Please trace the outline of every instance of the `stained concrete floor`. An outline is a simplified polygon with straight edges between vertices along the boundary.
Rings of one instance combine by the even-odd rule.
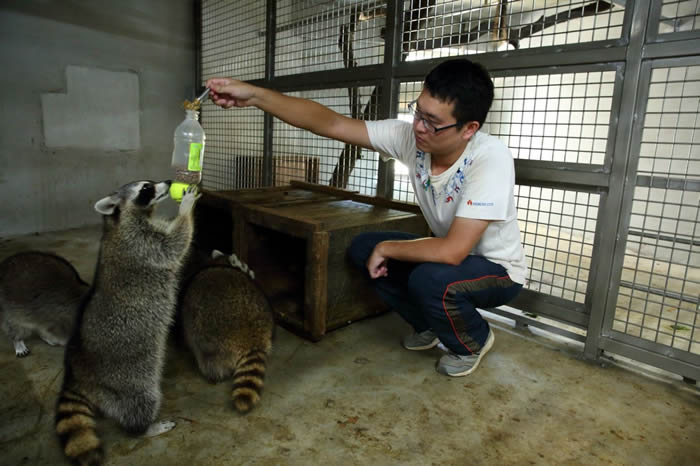
[[[700,390],[681,381],[608,363],[603,366],[580,360],[580,346],[525,329],[516,329],[501,320],[493,322],[497,343],[476,372],[465,378],[449,378],[436,373],[433,366],[441,351],[407,352],[397,343],[408,327],[394,314],[387,314],[331,332],[319,343],[310,343],[280,328],[269,363],[262,403],[248,415],[235,414],[228,403],[230,384],[210,385],[200,377],[189,354],[172,343],[164,373],[161,418],[177,421],[176,429],[151,439],[129,437],[108,420],[99,421],[99,431],[105,443],[108,465],[309,465],[322,464],[429,465],[563,465],[617,464],[624,465],[700,465]],[[53,407],[62,378],[62,347],[50,347],[36,338],[27,342],[33,354],[23,359],[15,358],[10,341],[2,335],[0,342],[0,465],[66,465],[53,432]],[[99,227],[0,240],[0,260],[17,250],[36,249],[54,251],[71,261],[85,280],[91,280],[98,247]]]

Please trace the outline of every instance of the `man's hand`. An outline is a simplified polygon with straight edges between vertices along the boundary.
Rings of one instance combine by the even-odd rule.
[[[388,268],[387,266],[388,258],[384,256],[381,252],[381,243],[379,243],[374,249],[367,261],[366,266],[370,276],[373,279],[384,277],[388,275]]]
[[[453,222],[446,238],[435,237],[428,237],[409,240],[389,240],[378,243],[372,252],[366,263],[367,270],[372,279],[388,276],[388,259],[407,262],[432,262],[453,265],[459,265],[467,256],[480,239],[489,224],[489,220],[470,219],[457,217]]]
[[[236,80],[228,78],[212,78],[207,81],[206,85],[211,89],[209,96],[213,103],[223,108],[240,107],[246,107],[252,105],[251,99],[255,96],[255,87],[249,84]]]

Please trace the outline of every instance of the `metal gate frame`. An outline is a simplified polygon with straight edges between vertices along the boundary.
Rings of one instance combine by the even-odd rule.
[[[644,113],[652,69],[665,64],[697,63],[700,56],[700,30],[665,34],[657,33],[663,3],[653,0],[615,0],[626,7],[620,39],[470,55],[470,59],[484,65],[494,77],[599,70],[615,70],[614,90],[604,165],[591,165],[516,159],[516,184],[534,186],[553,186],[600,195],[589,277],[584,304],[526,289],[511,306],[526,311],[535,309],[537,314],[585,331],[585,336],[504,309],[490,310],[522,324],[532,325],[584,342],[584,357],[593,360],[601,358],[604,352],[617,354],[679,374],[691,382],[700,378],[700,356],[614,331],[612,325],[621,277],[631,213]],[[386,29],[383,60],[381,64],[279,76],[275,74],[275,54],[277,1],[268,0],[266,4],[265,67],[264,78],[248,82],[286,92],[380,85],[379,118],[396,118],[401,83],[421,80],[434,66],[448,58],[439,58],[408,62],[401,61],[404,8],[404,0],[386,0]],[[263,171],[265,185],[270,185],[273,178],[273,117],[267,113],[264,118]],[[378,196],[392,198],[394,164],[379,161],[376,192]],[[200,70],[196,81],[202,82]]]
[[[689,31],[659,36],[658,27],[662,2],[651,2],[650,6],[641,1],[635,7],[632,28],[626,63],[621,114],[635,116],[620,120],[615,153],[627,155],[614,163],[612,176],[625,182],[616,185],[611,184],[608,196],[619,220],[617,224],[609,224],[603,234],[607,237],[615,236],[616,240],[601,249],[601,271],[596,282],[596,289],[606,291],[594,293],[591,324],[588,330],[584,354],[589,358],[598,358],[602,350],[610,352],[682,375],[687,382],[696,383],[700,376],[700,355],[642,339],[613,330],[612,325],[619,290],[631,216],[634,190],[637,185],[637,169],[652,71],[657,67],[695,65],[700,64],[700,31]]]

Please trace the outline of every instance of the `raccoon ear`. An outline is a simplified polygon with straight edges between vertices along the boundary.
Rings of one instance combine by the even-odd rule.
[[[108,196],[100,200],[95,203],[94,207],[97,212],[103,215],[112,215],[118,203],[117,199],[112,196]]]
[[[212,250],[211,257],[213,259],[217,259],[217,258],[225,256],[225,254],[218,250]]]

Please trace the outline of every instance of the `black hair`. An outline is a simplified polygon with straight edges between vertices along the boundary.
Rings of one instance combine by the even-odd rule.
[[[424,88],[428,90],[431,96],[447,103],[455,103],[453,113],[459,128],[470,121],[476,121],[483,126],[494,97],[494,86],[487,70],[482,65],[463,58],[444,61],[429,72],[424,81]]]

